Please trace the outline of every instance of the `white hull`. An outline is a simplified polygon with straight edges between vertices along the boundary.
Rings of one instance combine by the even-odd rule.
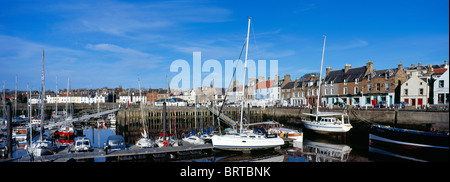
[[[303,121],[302,120],[303,125],[308,129],[318,132],[324,132],[326,133],[331,132],[344,133],[349,131],[352,127],[350,124],[324,124],[319,122]]]
[[[278,137],[274,138],[265,138],[264,136],[260,135],[252,135],[242,134],[240,135],[224,135],[220,136],[216,135],[212,137],[212,139],[213,147],[218,149],[227,150],[245,151],[246,150],[259,150],[273,148],[283,145],[284,145],[284,140]]]
[[[137,141],[136,146],[140,147],[141,148],[150,148],[154,146],[154,144],[152,140],[147,138],[141,138],[141,139]]]
[[[205,144],[205,141],[202,139],[196,136],[191,136],[187,137],[182,139],[182,140],[191,144]]]

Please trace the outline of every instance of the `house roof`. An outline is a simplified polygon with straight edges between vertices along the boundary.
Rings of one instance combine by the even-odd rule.
[[[274,80],[269,80],[271,81],[264,81],[260,82],[256,85],[256,89],[269,88],[271,87],[272,84],[273,86]]]
[[[344,71],[346,70],[342,69],[338,70],[333,70],[328,73],[325,78],[324,81],[328,83],[329,82],[333,81],[335,83],[340,83],[344,82],[344,78],[345,80],[346,78],[347,82],[353,82],[356,80],[354,79],[362,80],[366,71],[366,67],[364,66],[362,67],[350,68],[345,74]]]
[[[282,89],[289,89],[293,88],[294,84],[294,82],[288,82],[287,84],[282,87]]]

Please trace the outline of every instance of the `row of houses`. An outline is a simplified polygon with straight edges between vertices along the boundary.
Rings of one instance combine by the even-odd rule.
[[[446,60],[443,65],[431,65],[423,66],[420,62],[417,67],[413,64],[409,67],[404,68],[400,61],[397,68],[392,68],[380,70],[373,69],[373,62],[369,61],[366,65],[353,68],[350,64],[346,64],[343,69],[334,70],[330,67],[326,67],[326,74],[321,85],[321,97],[320,104],[328,106],[338,104],[365,106],[371,106],[377,104],[384,106],[390,106],[397,103],[405,103],[412,106],[421,107],[431,104],[448,104],[449,93],[448,82],[448,65]],[[290,81],[290,75],[286,75],[281,86],[281,96],[282,104],[294,106],[303,105],[316,105],[319,86],[319,78],[314,76],[309,79]]]
[[[433,65],[429,64],[425,66],[420,63],[405,68],[400,61],[397,67],[379,70],[375,70],[372,61],[368,61],[364,66],[354,67],[347,63],[344,68],[334,70],[330,67],[326,68],[325,76],[320,80],[319,75],[315,74],[305,75],[300,79],[291,80],[291,76],[287,73],[282,80],[277,74],[273,79],[267,77],[249,78],[247,85],[240,84],[237,80],[228,88],[214,88],[213,85],[199,87],[195,89],[182,90],[152,89],[144,89],[141,94],[136,90],[125,90],[121,88],[97,90],[93,91],[83,90],[60,91],[60,94],[55,93],[47,95],[45,99],[46,103],[84,103],[89,104],[111,102],[126,104],[135,104],[142,103],[148,105],[156,105],[166,101],[175,101],[174,105],[187,105],[197,103],[207,105],[224,101],[228,104],[240,103],[244,99],[249,105],[262,107],[273,106],[313,106],[317,104],[320,84],[320,99],[319,103],[323,106],[342,105],[372,106],[377,104],[383,106],[390,106],[395,104],[402,103],[417,107],[422,107],[431,104],[448,104],[449,97],[448,74],[448,63]],[[39,93],[32,94],[31,103],[40,103]],[[245,89],[245,96],[242,95]]]

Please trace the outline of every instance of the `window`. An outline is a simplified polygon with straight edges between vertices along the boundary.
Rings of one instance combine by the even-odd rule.
[[[347,85],[347,79],[344,79],[344,85]]]
[[[387,92],[389,89],[389,83],[386,83],[385,86],[387,88],[385,88]]]
[[[386,79],[389,79],[390,76],[389,73],[386,73]]]
[[[439,80],[439,88],[443,88],[444,86],[444,80]]]
[[[408,89],[404,89],[405,96],[406,95],[408,95]]]
[[[368,86],[368,91],[371,91],[372,89],[372,87],[370,83]]]
[[[377,91],[380,91],[380,84],[378,82],[377,87]]]
[[[419,91],[419,95],[423,95],[423,88],[420,88]]]
[[[347,94],[347,87],[346,87],[344,88],[343,89],[343,94]]]
[[[369,73],[368,77],[368,81],[371,81],[372,77]]]
[[[358,83],[358,79],[356,77],[355,82],[356,86]]]
[[[354,87],[354,94],[358,94],[359,93],[358,90],[359,92],[358,87]]]
[[[333,94],[334,90],[332,87],[330,90],[330,94],[333,95],[334,93]]]
[[[328,91],[327,93],[328,89],[325,89],[324,92],[325,95],[328,95]]]

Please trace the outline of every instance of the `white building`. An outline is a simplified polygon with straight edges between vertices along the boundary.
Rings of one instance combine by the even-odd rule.
[[[408,80],[404,83],[401,86],[401,91],[400,98],[402,102],[405,102],[412,106],[418,107],[422,107],[427,105],[428,101],[429,89],[428,82],[427,84],[426,79],[422,79],[417,76],[419,76],[417,72],[412,72],[412,74]]]
[[[448,68],[434,83],[434,104],[448,104],[449,102],[449,73]]]

